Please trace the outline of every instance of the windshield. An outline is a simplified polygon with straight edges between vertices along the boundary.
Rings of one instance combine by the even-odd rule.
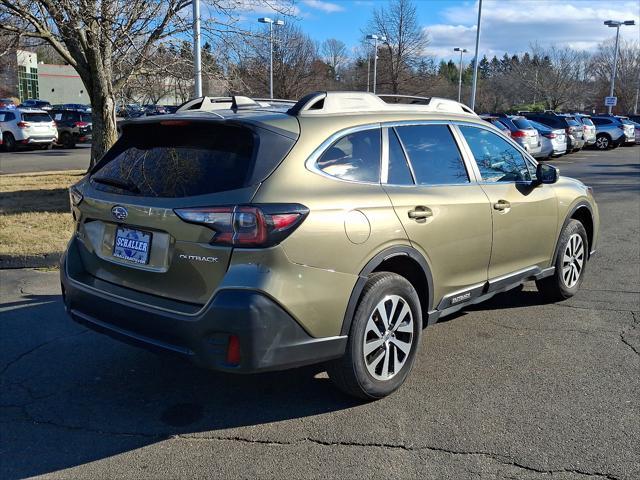
[[[520,129],[531,129],[533,128],[530,122],[530,121],[525,118],[519,117],[521,118],[513,118],[512,121],[517,128]]]

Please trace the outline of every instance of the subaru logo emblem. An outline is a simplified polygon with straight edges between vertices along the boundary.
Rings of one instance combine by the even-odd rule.
[[[124,220],[128,217],[128,212],[126,208],[122,206],[116,205],[111,210],[111,212],[114,218],[118,220]]]

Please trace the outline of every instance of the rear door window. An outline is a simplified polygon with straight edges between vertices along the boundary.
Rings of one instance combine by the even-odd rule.
[[[387,183],[393,185],[410,185],[414,184],[413,177],[408,165],[406,157],[394,129],[390,128],[388,131],[389,149],[389,161],[388,178]]]
[[[398,135],[410,160],[417,183],[423,185],[440,185],[468,183],[469,178],[457,145],[447,125],[418,125],[397,128]]]
[[[360,182],[375,183],[380,182],[381,136],[380,128],[376,128],[347,135],[338,140],[322,154],[316,163],[316,167],[323,172],[331,176],[345,180]]]
[[[94,168],[91,174],[91,183],[96,189],[125,195],[153,197],[181,197],[201,195],[243,188],[263,181],[285,157],[295,140],[262,128],[251,129],[243,126],[229,125],[216,122],[189,122],[184,126],[153,124],[128,125],[114,146]]]

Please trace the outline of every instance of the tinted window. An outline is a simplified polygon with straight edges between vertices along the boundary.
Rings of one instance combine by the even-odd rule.
[[[575,119],[571,118],[567,118],[566,121],[569,126],[580,126],[580,125]]]
[[[380,129],[372,129],[347,135],[336,142],[323,154],[317,162],[317,167],[324,172],[332,176],[346,180],[366,182],[379,182],[381,148],[380,143]]]
[[[23,113],[22,116],[23,120],[29,122],[51,122],[52,120],[50,116],[46,113]]]
[[[523,118],[514,118],[512,120],[515,126],[519,129],[531,129],[532,127],[530,123],[527,119]]]
[[[253,185],[265,179],[287,154],[294,140],[260,128],[255,131],[239,126],[222,125],[215,122],[199,122],[182,126],[153,124],[129,125],[114,146],[91,172],[92,185],[97,189],[127,195],[136,195],[154,197],[185,197],[231,190]]]
[[[460,128],[472,152],[481,174],[483,182],[503,182],[530,181],[530,175],[525,161],[522,155],[517,149],[504,139],[490,131],[472,127],[461,126]]]
[[[388,183],[395,185],[409,185],[414,183],[411,173],[408,166],[406,158],[401,145],[394,130],[395,129],[389,129],[389,160]]]
[[[469,179],[461,156],[454,139],[447,125],[425,125],[423,126],[410,126],[397,128],[398,135],[403,144],[408,155],[418,184],[427,185],[437,185],[467,183]]]
[[[594,118],[592,120],[595,125],[605,125],[613,123],[608,119]]]
[[[13,113],[9,112],[0,112],[0,121],[6,122],[11,121],[15,119],[15,115]]]
[[[592,126],[594,125],[590,118],[582,117],[581,120],[583,124],[588,126]]]

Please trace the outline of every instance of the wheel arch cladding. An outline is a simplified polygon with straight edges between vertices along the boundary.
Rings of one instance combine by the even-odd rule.
[[[594,228],[593,215],[590,208],[585,204],[579,204],[572,212],[569,219],[574,219],[580,221],[583,225],[587,233],[588,246],[587,250],[590,251],[593,247]]]
[[[354,313],[359,302],[362,291],[371,273],[385,271],[399,274],[408,280],[415,288],[421,303],[423,327],[433,303],[433,278],[427,262],[420,252],[409,246],[399,246],[386,249],[374,256],[361,271],[357,282],[352,291],[345,314],[341,331],[341,335],[348,335]]]

